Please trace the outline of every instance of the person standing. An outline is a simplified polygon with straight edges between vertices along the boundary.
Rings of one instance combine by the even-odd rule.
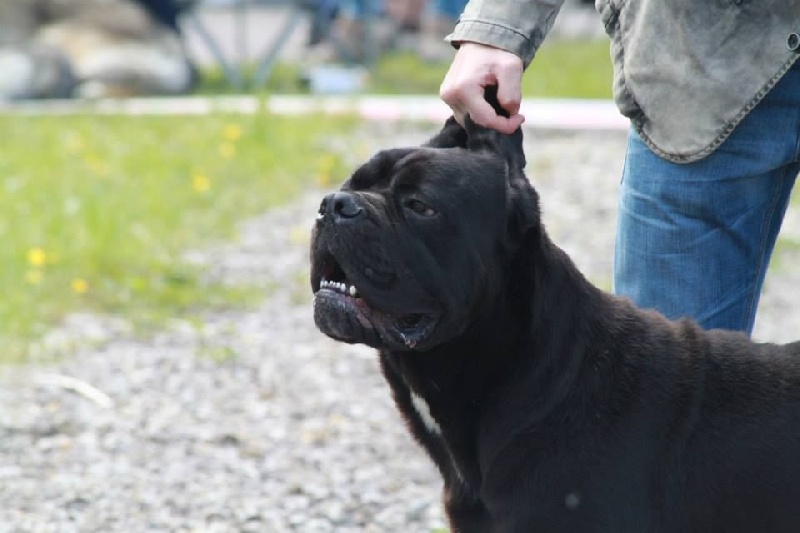
[[[631,123],[621,185],[614,267],[614,292],[631,298],[640,307],[656,309],[671,318],[690,317],[706,328],[724,328],[751,333],[766,271],[800,166],[800,4],[800,0],[596,0],[596,8],[611,40],[614,99],[620,111]],[[511,134],[525,121],[520,112],[522,76],[552,26],[564,0],[470,0],[448,40],[458,49],[439,92],[461,123],[467,113],[477,123]],[[483,88],[496,84],[500,104],[510,117],[498,116],[483,99]]]

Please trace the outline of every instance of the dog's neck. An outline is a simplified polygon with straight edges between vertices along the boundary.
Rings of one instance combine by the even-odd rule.
[[[569,400],[573,389],[587,363],[596,364],[595,346],[606,346],[595,337],[605,331],[604,301],[610,297],[589,283],[564,253],[543,233],[530,235],[517,262],[510,271],[519,274],[508,279],[506,289],[460,336],[426,352],[381,352],[381,361],[399,407],[410,420],[413,431],[435,457],[441,434],[448,443],[447,458],[436,461],[447,478],[444,465],[455,463],[461,465],[457,477],[468,479],[471,486],[479,485],[478,452],[474,447],[482,420],[492,420],[493,428],[508,426],[507,436],[520,427],[532,427],[544,420]],[[513,397],[524,403],[518,406],[495,405],[494,398]],[[573,301],[573,305],[563,305],[564,300]],[[485,335],[486,330],[494,333],[490,338]],[[598,387],[608,386],[598,380]]]
[[[590,284],[565,253],[541,229],[530,234],[516,265],[510,270],[517,275],[508,279],[506,289],[500,298],[494,302],[457,338],[425,352],[384,353],[383,357],[415,393],[433,403],[444,397],[454,410],[469,404],[480,404],[501,390],[524,388],[530,401],[526,407],[529,423],[545,418],[566,399],[587,363],[596,364],[608,354],[596,353],[596,346],[607,346],[605,340],[598,337],[614,334],[606,302],[612,297]],[[526,352],[519,351],[521,345],[534,347]],[[581,302],[575,305],[564,305],[565,301]],[[485,336],[485,331],[493,331],[491,338]]]
[[[526,294],[522,297],[529,307],[528,322],[521,330],[529,337],[522,344],[528,352],[518,354],[519,371],[513,375],[524,376],[524,382],[520,381],[520,386],[535,392],[535,399],[528,407],[530,420],[547,417],[569,394],[587,363],[596,363],[598,355],[596,346],[607,346],[605,337],[613,333],[608,314],[610,296],[591,284],[578,269],[566,253],[553,243],[542,229],[542,233],[533,237],[526,247],[535,251],[526,255],[528,263],[520,271],[527,273]]]
[[[509,277],[504,291],[495,301],[487,303],[483,311],[459,337],[424,352],[384,352],[383,357],[389,361],[416,393],[426,397],[462,395],[467,402],[478,402],[495,388],[507,385],[499,379],[507,380],[521,374],[532,376],[531,391],[538,391],[552,402],[564,393],[587,357],[591,357],[595,336],[606,334],[607,329],[599,326],[606,321],[604,301],[610,297],[589,283],[563,251],[551,242],[543,230],[530,235],[517,264],[511,270],[518,277]],[[519,373],[507,371],[509,367],[527,370]],[[585,339],[584,345],[575,345],[575,338]],[[487,338],[485,331],[495,332],[491,338]],[[563,301],[572,301],[573,305],[563,305]],[[560,376],[555,382],[551,376]]]
[[[500,319],[500,313],[478,319],[459,337],[424,352],[384,352],[385,357],[392,361],[394,368],[402,374],[408,383],[418,394],[436,396],[442,394],[451,395],[463,390],[471,401],[478,401],[482,394],[492,387],[493,369],[500,369],[513,358],[518,349],[520,322],[503,309],[505,320]],[[479,333],[483,328],[489,328],[497,334],[496,338],[488,339]]]
[[[472,491],[481,484],[476,444],[481,410],[486,397],[501,386],[503,369],[519,350],[519,321],[508,314],[506,309],[489,319],[491,312],[480,318],[456,339],[425,352],[381,352],[381,362],[385,376],[393,391],[394,399],[416,438],[425,447],[440,470],[447,483],[455,483]],[[482,327],[494,327],[498,337],[490,339],[478,334]],[[506,320],[492,320],[505,315]]]

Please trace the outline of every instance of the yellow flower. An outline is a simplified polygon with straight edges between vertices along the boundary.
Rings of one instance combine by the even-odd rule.
[[[96,175],[101,176],[105,176],[109,174],[110,167],[109,167],[108,163],[103,160],[95,154],[90,153],[83,156],[83,161],[90,171]]]
[[[193,190],[199,193],[205,192],[209,190],[211,186],[211,180],[205,175],[201,173],[195,173],[192,177],[192,186]]]
[[[42,270],[30,270],[26,273],[25,278],[26,282],[31,285],[35,285],[39,284],[42,280]]]
[[[226,159],[232,158],[236,153],[236,149],[235,145],[230,142],[226,142],[221,144],[219,148],[219,152],[222,157]]]
[[[27,259],[29,264],[35,267],[39,267],[44,266],[47,260],[47,254],[43,249],[39,248],[32,248],[28,250]]]
[[[242,134],[242,128],[237,124],[226,124],[223,130],[223,136],[227,141],[234,142],[241,138]]]
[[[87,281],[81,278],[74,278],[71,282],[71,287],[73,291],[77,294],[83,294],[87,292],[89,287]]]

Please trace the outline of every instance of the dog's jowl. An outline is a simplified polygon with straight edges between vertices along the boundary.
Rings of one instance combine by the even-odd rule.
[[[454,532],[800,532],[800,342],[788,345],[755,344],[738,332],[704,331],[688,320],[673,322],[593,287],[547,235],[541,222],[537,194],[525,176],[521,131],[507,137],[468,122],[465,129],[450,119],[439,134],[424,146],[382,151],[362,166],[337,191],[323,198],[312,235],[311,256],[315,322],[322,332],[342,342],[366,344],[378,349],[382,370],[411,432],[430,456],[444,479],[444,504]]]

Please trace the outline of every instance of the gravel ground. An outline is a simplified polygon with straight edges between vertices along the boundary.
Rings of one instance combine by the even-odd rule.
[[[317,332],[312,321],[307,275],[308,234],[323,190],[312,190],[297,202],[244,224],[237,242],[188,254],[191,260],[209,265],[211,275],[230,282],[242,280],[276,284],[277,289],[263,305],[252,311],[212,314],[200,325],[176,319],[174,326],[148,340],[132,338],[121,320],[83,315],[73,316],[50,338],[62,343],[77,337],[100,341],[59,363],[3,370],[0,381],[0,532],[156,532],[160,531],[347,532],[430,532],[444,525],[439,498],[440,482],[431,464],[408,436],[392,404],[371,349],[334,343]],[[527,133],[528,173],[542,197],[545,222],[552,236],[599,285],[609,287],[617,190],[624,146],[622,133]],[[787,268],[798,256],[787,247],[769,278],[756,336],[765,340],[786,340],[800,336],[800,313],[795,302],[800,273]],[[355,138],[341,139],[336,147],[356,162],[379,148],[420,143],[433,131],[431,127],[369,125]],[[800,232],[800,220],[792,213],[784,232],[795,239]]]

